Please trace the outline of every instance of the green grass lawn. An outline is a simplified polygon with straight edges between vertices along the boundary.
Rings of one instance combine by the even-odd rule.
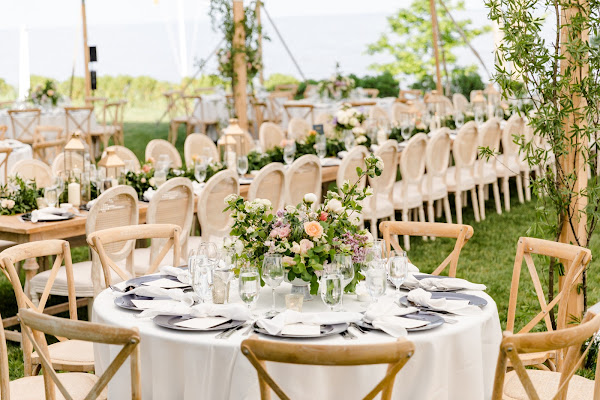
[[[525,235],[536,218],[533,202],[520,204],[513,195],[511,212],[500,215],[495,214],[492,200],[487,202],[485,221],[476,224],[470,207],[463,209],[464,223],[473,225],[475,233],[473,237],[466,245],[461,253],[458,269],[458,276],[474,282],[486,284],[488,288],[487,292],[497,303],[501,324],[505,327],[512,271],[518,238]],[[142,160],[147,141],[157,138],[166,139],[168,127],[166,122],[155,124],[161,110],[153,110],[145,115],[138,110],[127,116],[129,120],[125,125],[126,143]],[[412,238],[410,256],[412,262],[425,272],[430,272],[452,251],[454,241],[444,239],[432,241],[423,241],[419,238]],[[522,274],[522,284],[520,288],[516,327],[521,327],[539,311],[538,303],[529,277],[525,267]],[[0,309],[4,318],[14,315],[16,311],[16,304],[12,288],[5,278],[0,276]],[[588,271],[588,305],[595,304],[600,298],[598,262],[593,260]],[[10,379],[22,376],[22,355],[18,346],[9,341]],[[543,286],[547,288],[547,262],[541,259],[535,259]],[[73,249],[73,258],[75,262],[88,259],[88,252],[86,248]],[[600,239],[596,236],[591,245],[592,254],[597,254],[600,249]],[[176,148],[182,151],[185,134],[182,129]],[[516,194],[513,186],[511,193]]]

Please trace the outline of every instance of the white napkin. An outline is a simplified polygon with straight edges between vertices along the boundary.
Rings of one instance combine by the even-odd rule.
[[[337,157],[340,159],[343,159],[348,153],[348,151],[341,151],[337,153]]]
[[[193,190],[194,194],[199,195],[200,195],[201,192],[205,185],[205,183],[200,183],[194,180],[195,181],[192,181]]]
[[[239,184],[242,185],[247,185],[252,183],[253,179],[254,178],[242,177],[240,178],[239,179]]]
[[[482,284],[478,284],[470,282],[466,280],[458,278],[424,278],[419,281],[420,287],[424,289],[429,291],[460,290],[471,290],[482,291],[486,290],[486,286]]]
[[[161,274],[166,275],[175,276],[181,283],[190,284],[191,281],[189,271],[174,267],[170,266],[163,266],[158,268]]]
[[[63,216],[69,212],[69,211],[54,207],[48,207],[37,210],[33,210],[31,214],[31,222],[37,223],[40,220],[61,220],[65,217]]]
[[[332,158],[325,158],[321,160],[321,166],[325,167],[326,166],[337,166],[341,165],[341,161],[343,160]]]
[[[374,303],[370,305],[365,313],[364,320],[372,324],[374,327],[383,331],[394,337],[400,337],[408,335],[406,329],[415,325],[409,319],[397,317],[413,313],[419,310],[415,307],[402,308],[391,299],[385,298],[378,303]],[[424,324],[420,324],[416,326],[421,326]]]
[[[408,294],[408,300],[418,305],[425,306],[438,311],[443,311],[458,315],[476,315],[481,314],[482,310],[475,306],[469,305],[469,300],[449,300],[445,298],[432,299],[432,293],[419,288],[410,291]]]
[[[143,194],[144,201],[145,200],[149,202],[153,197],[156,191],[151,187],[150,186]]]
[[[125,295],[134,294],[139,296],[157,298],[165,298],[175,300],[184,304],[188,306],[192,306],[197,297],[193,292],[184,293],[182,289],[165,289],[160,287],[154,286],[142,285],[125,293],[119,293],[115,292],[116,295]]]
[[[230,320],[223,317],[202,317],[200,318],[193,318],[174,324],[177,326],[198,329],[207,329],[224,323]]]
[[[91,209],[96,202],[96,199],[94,199],[87,203],[86,204],[85,206],[88,211]]]
[[[418,279],[411,273],[409,273],[403,283],[403,286],[410,289],[415,289],[420,287],[420,283]]]
[[[177,280],[174,280],[165,278],[161,278],[156,280],[144,282],[143,281],[142,285],[163,288],[163,289],[184,288],[189,286],[187,283],[183,283]]]
[[[200,318],[210,316],[220,316],[228,319],[246,321],[252,319],[252,316],[249,309],[242,304],[221,304],[201,303],[191,307],[181,302],[146,310],[139,314],[138,317],[143,318],[151,318],[157,315],[189,315],[193,317]]]
[[[334,324],[357,322],[362,319],[362,314],[354,312],[331,312],[309,313],[303,313],[291,310],[287,310],[270,319],[259,319],[257,322],[258,325],[266,330],[271,334],[277,334],[281,332],[284,326],[299,323],[315,325]]]

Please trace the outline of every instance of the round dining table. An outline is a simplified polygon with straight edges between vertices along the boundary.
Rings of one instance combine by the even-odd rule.
[[[138,312],[122,309],[115,305],[116,293],[107,288],[98,295],[93,304],[93,321],[120,327],[136,327],[140,330],[142,398],[146,400],[176,399],[181,400],[259,400],[260,394],[256,371],[240,350],[246,328],[236,331],[227,339],[214,338],[218,332],[183,332],[157,326],[152,320],[139,318]],[[480,314],[473,316],[451,316],[457,323],[446,323],[434,329],[420,332],[409,332],[406,338],[415,344],[415,354],[396,377],[392,398],[412,400],[479,400],[491,398],[494,374],[501,338],[501,330],[497,308],[492,298],[483,292],[465,292],[485,298],[488,302]],[[274,379],[292,399],[361,399],[385,376],[387,365],[341,367],[294,365],[268,362],[266,367]],[[296,343],[326,344],[331,346],[379,343],[398,340],[380,331],[370,331],[364,334],[349,328],[357,337],[348,341],[340,335],[311,339],[281,339],[258,334],[262,340],[284,340]],[[131,399],[129,367],[127,362],[120,369],[109,384],[109,400]],[[95,344],[96,373],[101,373],[120,350],[118,346]],[[342,302],[347,311],[364,311],[369,303],[357,301],[357,295],[345,294]],[[263,287],[255,310],[257,314],[267,311],[271,304],[270,287]],[[303,305],[303,312],[322,312],[328,309],[317,295]],[[277,308],[284,309],[284,295],[290,293],[291,285],[284,282],[276,290]],[[241,302],[237,293],[237,281],[231,282],[230,302]],[[395,296],[394,290],[390,287],[386,296]]]

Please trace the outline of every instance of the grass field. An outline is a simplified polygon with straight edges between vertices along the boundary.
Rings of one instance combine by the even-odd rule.
[[[496,301],[502,326],[505,326],[511,278],[518,237],[526,236],[529,228],[535,220],[534,202],[520,204],[513,195],[510,212],[497,215],[493,208],[493,201],[488,201],[486,211],[487,220],[475,223],[470,207],[463,209],[464,223],[471,224],[475,231],[474,237],[468,242],[461,253],[458,271],[458,276],[474,282],[483,283],[488,287],[487,293]],[[154,110],[146,115],[138,111],[131,113],[125,125],[126,143],[142,160],[146,142],[156,138],[167,138],[167,122],[155,123],[160,111]],[[431,272],[452,250],[455,241],[445,240],[423,241],[419,238],[412,238],[409,255],[412,262],[425,272]],[[540,310],[528,273],[523,271],[517,315],[517,327],[522,326]],[[16,302],[10,285],[2,275],[0,279],[0,309],[4,318],[14,315],[16,311]],[[597,261],[592,261],[588,274],[588,304],[591,305],[600,300],[600,274]],[[9,342],[10,374],[11,379],[22,376],[22,355],[19,347]],[[547,260],[535,259],[543,286],[547,288]],[[87,248],[73,249],[73,257],[75,262],[87,259],[88,255]],[[591,244],[592,254],[598,254],[600,245],[597,235]],[[185,134],[181,131],[177,146],[181,153]],[[515,193],[514,187],[511,193]]]

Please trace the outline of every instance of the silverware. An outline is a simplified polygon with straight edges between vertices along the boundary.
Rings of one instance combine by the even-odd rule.
[[[256,321],[252,321],[249,326],[242,334],[242,336],[246,336],[250,334],[253,330],[255,322]]]
[[[109,286],[113,291],[121,293],[125,293],[125,291],[113,285],[109,285]]]
[[[447,317],[447,314],[442,313],[434,311],[428,309],[426,310],[421,310],[424,312],[436,315],[443,319],[445,323],[454,324],[459,322],[459,321],[455,319]]]
[[[225,339],[229,338],[232,334],[238,330],[239,330],[246,326],[246,324],[243,324],[230,330],[221,337],[221,339]]]
[[[219,339],[223,337],[223,335],[227,333],[231,330],[235,328],[229,328],[227,329],[226,329],[219,333],[215,335],[215,338]]]
[[[363,334],[365,334],[368,332],[365,330],[357,324],[353,322],[354,323],[350,323],[350,326],[357,330],[358,331]]]
[[[344,331],[339,333],[341,334],[344,339],[349,340],[357,339],[357,336],[353,334],[353,333],[348,330]]]

